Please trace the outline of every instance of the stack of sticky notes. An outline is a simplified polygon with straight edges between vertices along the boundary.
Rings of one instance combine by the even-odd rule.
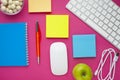
[[[51,12],[51,0],[28,0],[28,9],[30,13],[35,12]]]
[[[74,58],[78,58],[91,57],[96,57],[96,39],[94,34],[90,34],[86,35],[73,35],[72,39],[73,37],[73,56]]]
[[[46,15],[46,37],[49,38],[68,38],[69,36],[69,26],[68,28],[69,24],[69,16],[67,15]]]

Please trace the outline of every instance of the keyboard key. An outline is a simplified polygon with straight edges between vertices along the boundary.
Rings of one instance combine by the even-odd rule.
[[[76,0],[80,3],[84,0]]]
[[[92,6],[88,5],[85,7],[89,10],[92,8],[90,7]]]
[[[109,13],[105,16],[109,19],[111,18],[111,15]]]
[[[91,15],[90,14],[89,10],[88,12],[87,10],[85,14],[87,15],[85,16],[87,16]]]
[[[111,14],[114,16],[116,16],[118,14],[114,11],[113,10]]]
[[[107,12],[104,10],[102,12],[103,15],[106,15]]]
[[[103,36],[106,37],[109,35],[106,33],[106,32],[97,25],[92,21],[89,19],[86,20],[86,21],[90,26],[94,26],[95,27],[91,27]]]
[[[96,17],[95,16],[91,14],[90,17],[91,21],[92,20]]]
[[[116,33],[114,31],[110,34],[114,37],[116,36]]]
[[[114,25],[112,29],[115,31],[119,28]]]
[[[118,26],[120,25],[120,22],[119,21],[115,21],[115,25]]]
[[[112,12],[112,8],[109,7],[107,10],[110,14]]]
[[[115,39],[111,36],[108,37],[108,38],[110,41],[111,42]]]
[[[100,21],[98,24],[99,26],[103,26],[103,22]]]
[[[119,7],[115,4],[113,7],[114,10],[117,10]]]
[[[107,3],[112,0],[103,0]]]
[[[88,4],[92,4],[91,5],[95,2],[92,0],[87,1],[90,3]]]
[[[76,11],[76,15],[79,17],[81,15],[80,11]]]
[[[82,10],[80,11],[84,13],[86,10],[83,6],[80,10]]]
[[[114,23],[116,19],[115,19],[113,16],[110,20]]]
[[[119,14],[115,17],[119,20],[120,20],[120,16]]]
[[[101,15],[99,14],[101,13],[97,12],[94,14],[98,17]]]
[[[109,3],[110,8],[111,7],[115,4],[111,1]]]
[[[72,10],[74,12],[78,11],[77,10],[77,9],[73,7]]]
[[[99,18],[102,20],[106,19],[105,18],[102,14]]]
[[[104,23],[108,24],[109,20],[106,18],[105,20],[104,18]]]
[[[100,12],[103,10],[101,9],[103,8],[99,7],[96,9]]]
[[[95,8],[99,7],[98,6],[96,3],[92,6]]]
[[[99,21],[98,17],[97,19],[96,17],[94,20],[95,23],[98,23]]]
[[[69,9],[73,8],[72,7],[72,5],[70,3],[65,6]]]
[[[116,45],[118,44],[118,41],[114,40],[116,41],[113,41],[113,44]]]
[[[71,4],[76,5],[77,2],[75,0],[71,0]]]
[[[107,30],[108,26],[107,25],[103,25],[103,29],[106,30]]]
[[[80,9],[82,7],[80,6],[82,5],[78,4],[77,3],[76,8]]]
[[[86,4],[88,3],[84,2],[82,4],[84,7],[88,5]]]
[[[111,33],[112,31],[109,27],[107,30],[108,33]]]
[[[97,2],[100,0],[95,0]]]
[[[93,8],[92,7],[91,11],[93,14],[97,11]]]
[[[120,15],[120,7],[117,11]]]
[[[85,20],[88,18],[86,16],[82,14],[81,17],[84,21]]]
[[[109,22],[108,25],[111,29],[113,27],[113,23]]]
[[[101,6],[103,6],[104,2],[101,0],[99,2],[100,7]]]
[[[120,36],[118,34],[115,38],[117,38],[115,39],[119,41],[120,40]]]
[[[105,3],[103,6],[104,9],[107,9],[108,7],[107,3],[106,5]]]
[[[117,32],[120,36],[120,29],[118,29]]]

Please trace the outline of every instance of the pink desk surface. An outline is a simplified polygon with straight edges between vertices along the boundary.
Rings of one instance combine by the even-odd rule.
[[[25,5],[22,11],[22,12],[17,15],[13,16],[9,16],[5,15],[0,12],[0,23],[7,22],[19,22],[23,21],[28,23],[28,31],[29,37],[28,35],[29,41],[29,57],[30,65],[27,67],[0,67],[0,80],[74,80],[72,76],[72,72],[73,66],[74,66],[78,63],[85,63],[92,67],[93,72],[95,71],[98,65],[99,61],[101,57],[101,52],[105,49],[110,48],[110,47],[115,49],[115,50],[120,52],[120,51],[113,46],[106,40],[92,29],[82,21],[75,16],[65,8],[65,6],[69,0],[52,0],[52,12],[50,13],[43,13],[29,14],[28,11],[28,0],[25,0]],[[45,28],[46,30],[45,23],[45,18],[46,14],[65,14],[69,15],[70,19],[70,37],[67,39],[46,39],[45,34]],[[72,56],[72,35],[75,34],[96,34],[97,51],[97,55],[96,58],[86,58],[74,59]],[[49,52],[50,44],[58,41],[64,42],[67,46],[68,52],[68,61],[69,68],[67,74],[63,76],[55,76],[51,73],[50,64],[50,56]],[[35,33],[35,21],[38,20],[42,31],[41,56],[40,63],[38,66],[36,58]],[[115,79],[113,80],[120,80],[120,58],[119,61],[118,60],[116,68]],[[109,64],[107,62],[106,65],[104,72],[105,74],[107,73]],[[120,0],[113,0],[119,5],[120,5]],[[96,80],[98,79],[94,76],[92,80]]]

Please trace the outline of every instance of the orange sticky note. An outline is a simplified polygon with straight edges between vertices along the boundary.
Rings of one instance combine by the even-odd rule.
[[[30,13],[35,12],[51,12],[51,0],[28,0],[28,8]]]

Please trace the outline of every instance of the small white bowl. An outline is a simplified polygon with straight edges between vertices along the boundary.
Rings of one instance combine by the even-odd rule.
[[[22,0],[22,5],[18,5],[21,6],[17,8],[19,8],[21,7],[21,9],[19,10],[18,11],[16,7],[15,9],[11,9],[12,13],[8,12],[11,10],[7,11],[7,9],[5,10],[6,11],[2,10],[1,6],[3,5],[1,1],[0,4],[0,8],[1,12],[7,15],[15,15],[19,13],[19,11],[20,13],[23,8],[24,4],[24,0]],[[5,8],[8,8],[8,5],[6,5]],[[19,0],[16,0],[17,1]],[[14,11],[13,12],[13,10],[14,10]],[[15,10],[16,10],[16,11],[15,12]],[[15,0],[14,0],[14,1],[15,1]]]

